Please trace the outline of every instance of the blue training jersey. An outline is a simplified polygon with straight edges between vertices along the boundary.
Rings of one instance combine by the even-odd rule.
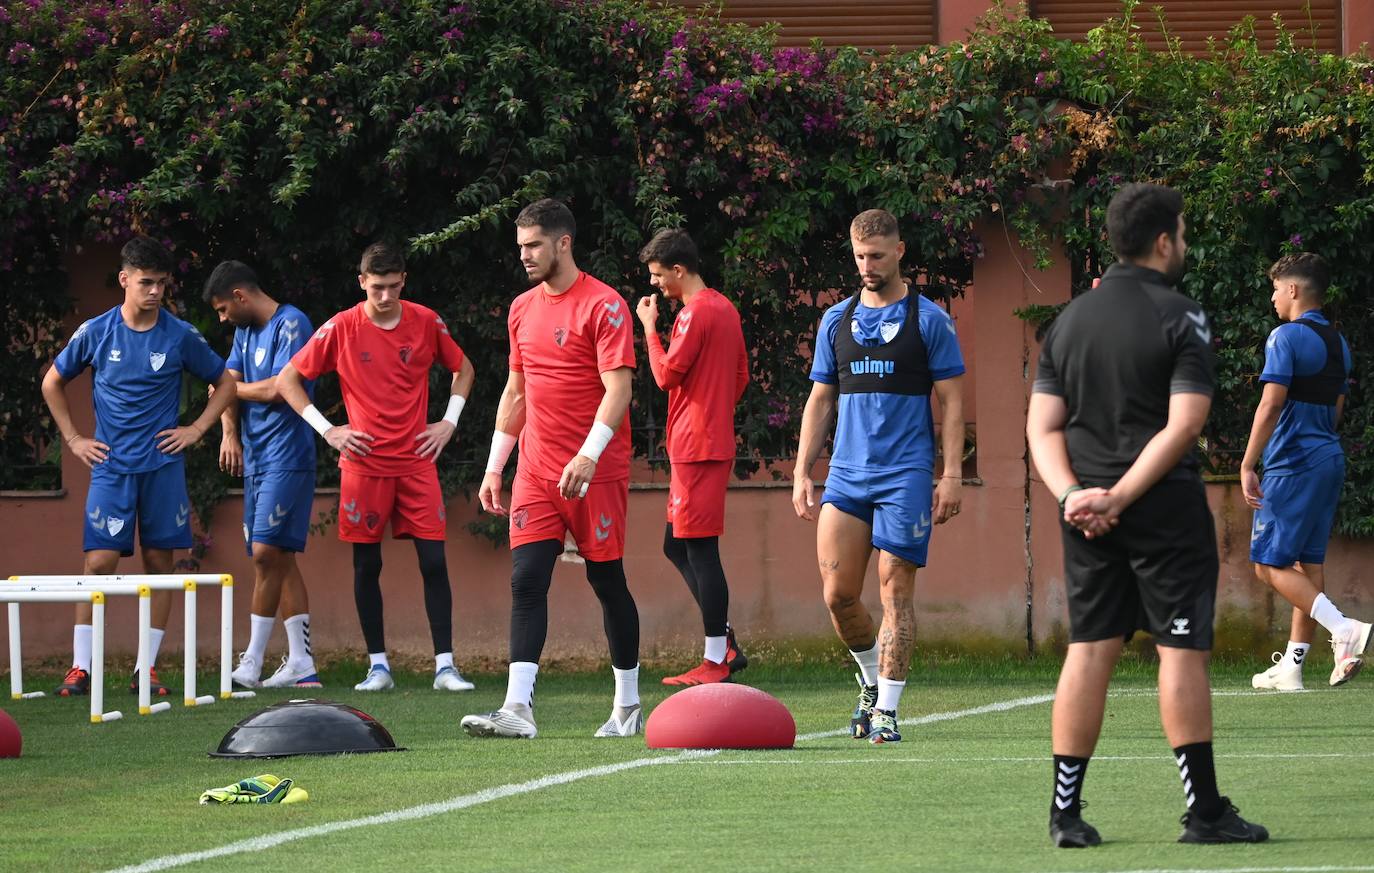
[[[867,473],[884,473],[907,470],[933,471],[935,451],[931,404],[929,396],[877,393],[841,393],[839,399],[835,439],[830,466]],[[858,304],[848,328],[859,345],[876,347],[893,339],[907,320],[909,301],[917,300],[919,329],[926,348],[931,378],[936,381],[957,377],[966,372],[953,321],[940,306],[913,291],[907,298],[880,309]],[[810,378],[817,383],[838,384],[834,341],[849,302],[848,298],[830,307],[823,315],[817,335]]]
[[[123,474],[147,472],[183,460],[181,454],[166,454],[159,450],[157,433],[178,426],[183,370],[209,383],[218,379],[226,366],[195,327],[161,309],[156,324],[147,331],[135,331],[125,324],[119,306],[80,325],[54,362],[63,379],[72,380],[89,367],[93,372],[93,395],[96,418],[95,439],[111,447],[106,461],[96,469]]]
[[[1343,454],[1336,430],[1336,407],[1296,401],[1290,398],[1286,401],[1263,456],[1263,470],[1266,475],[1281,475],[1299,473],[1330,457]],[[1266,343],[1265,362],[1260,381],[1291,386],[1294,376],[1309,376],[1320,372],[1326,365],[1328,353],[1325,343],[1315,331],[1303,325],[1290,322],[1273,329]],[[1342,336],[1341,343],[1345,371],[1348,376],[1353,366],[1350,349]],[[1301,318],[1325,325],[1330,323],[1318,309],[1303,314]],[[1349,394],[1347,385],[1342,387],[1342,394]]]
[[[268,403],[240,401],[240,429],[244,455],[244,476],[265,472],[314,471],[316,464],[316,449],[313,429],[284,402]],[[236,328],[226,368],[242,374],[242,381],[249,383],[274,378],[315,333],[311,322],[298,308],[282,303],[268,323],[260,328],[252,326]],[[314,380],[304,382],[307,392],[313,402]]]

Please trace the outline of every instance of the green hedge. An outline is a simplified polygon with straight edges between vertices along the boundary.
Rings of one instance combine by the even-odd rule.
[[[523,286],[510,221],[524,202],[544,194],[566,198],[580,219],[580,263],[633,298],[647,289],[635,252],[655,229],[684,224],[707,252],[706,276],[740,303],[757,377],[739,410],[743,468],[791,455],[807,386],[808,344],[821,308],[854,282],[846,241],[848,220],[860,209],[882,204],[902,217],[911,266],[935,295],[964,293],[981,250],[975,222],[998,216],[1047,258],[1055,235],[1066,240],[1081,288],[1102,265],[1101,210],[1123,178],[1169,181],[1188,194],[1196,257],[1185,287],[1209,308],[1218,326],[1224,392],[1208,432],[1216,465],[1235,465],[1246,428],[1268,316],[1263,267],[1289,246],[1325,251],[1336,265],[1343,322],[1365,372],[1361,278],[1368,273],[1371,72],[1360,60],[1318,56],[1289,43],[1262,54],[1244,29],[1207,59],[1148,53],[1122,21],[1096,32],[1085,45],[1056,40],[1047,25],[994,12],[970,41],[903,55],[877,55],[850,49],[777,49],[770,34],[628,0],[335,0],[327,3],[27,1],[0,9],[0,298],[8,324],[33,326],[0,356],[0,471],[52,459],[35,366],[52,354],[52,325],[68,305],[61,261],[66,246],[147,230],[177,246],[184,315],[212,327],[197,290],[218,259],[237,256],[257,265],[271,291],[319,318],[356,301],[355,256],[374,237],[405,240],[412,254],[410,294],[444,312],[476,365],[479,379],[462,437],[441,469],[451,490],[476,481],[505,365],[504,307]],[[1374,468],[1361,457],[1370,422],[1357,384],[1349,426],[1353,450],[1344,529],[1364,533],[1374,525]],[[641,367],[635,399],[636,451],[655,457],[664,400]],[[207,445],[196,454],[197,506],[205,512],[225,486]]]

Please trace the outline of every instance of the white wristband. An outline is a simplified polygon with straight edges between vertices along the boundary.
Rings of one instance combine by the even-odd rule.
[[[457,424],[466,402],[466,398],[460,395],[451,395],[446,413],[444,415],[442,420],[447,421],[456,428]]]
[[[599,460],[600,456],[614,435],[613,429],[600,421],[595,421],[587,436],[585,441],[578,453],[595,461]]]
[[[334,426],[328,420],[313,404],[309,404],[301,413],[301,417],[308,423],[322,436]]]
[[[498,430],[494,430],[489,458],[486,469],[486,473],[502,473],[510,455],[516,445],[518,440],[517,436]]]

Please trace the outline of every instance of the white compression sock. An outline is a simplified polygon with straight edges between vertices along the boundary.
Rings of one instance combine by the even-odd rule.
[[[161,643],[165,634],[165,629],[161,629],[154,627],[150,629],[149,654],[149,662],[150,668],[155,667]],[[136,666],[136,670],[141,668],[141,664]]]
[[[1311,643],[1289,641],[1285,653],[1283,660],[1288,663],[1301,667],[1305,659],[1306,654],[1310,647]]]
[[[288,637],[288,662],[293,666],[298,667],[314,661],[310,643],[310,617],[308,613],[301,613],[285,619],[283,623]]]
[[[878,695],[875,708],[880,710],[895,711],[898,707],[902,693],[906,684],[905,680],[895,680],[879,677],[878,682]]]
[[[614,705],[618,707],[632,706],[640,703],[638,684],[639,667],[627,669],[613,668],[614,682],[615,686]]]
[[[386,654],[384,651],[380,653],[369,653],[369,664],[370,668],[379,666],[390,672],[389,662]]]
[[[92,642],[93,626],[89,624],[78,624],[74,626],[73,639],[73,648],[74,654],[73,665],[85,671],[90,672],[92,661]]]
[[[863,683],[867,686],[873,686],[878,684],[878,665],[879,657],[878,646],[876,642],[871,648],[863,651],[849,650],[859,667],[863,678]]]
[[[1349,620],[1323,593],[1317,593],[1308,615],[1334,636],[1339,636],[1346,632]]]
[[[271,616],[263,616],[255,614],[250,614],[250,637],[246,653],[260,664],[264,662],[266,648],[269,642],[275,619]]]
[[[531,662],[512,662],[509,666],[508,688],[503,706],[514,703],[526,706],[532,706],[532,695],[539,667],[537,663]]]
[[[712,637],[705,637],[704,656],[705,660],[718,664],[725,662],[727,651],[727,636]]]

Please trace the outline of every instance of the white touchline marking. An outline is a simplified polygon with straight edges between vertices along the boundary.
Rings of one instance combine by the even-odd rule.
[[[924,716],[899,720],[899,724],[905,726],[915,726],[934,723],[971,716],[1005,711],[1052,701],[1054,694],[1043,694],[998,702],[965,710],[929,714]],[[838,736],[848,736],[849,730],[839,729],[800,735],[796,737],[797,743]]]
[[[718,754],[720,750],[687,750],[677,754],[651,757],[550,775],[520,783],[507,784],[452,798],[446,801],[424,804],[369,816],[332,822],[250,838],[210,849],[166,856],[141,863],[116,869],[111,873],[149,873],[236,854],[260,851],[286,843],[347,830],[425,818],[567,783],[642,767],[673,763],[688,759]]]
[[[542,789],[647,766],[679,763],[720,754],[721,750],[688,750],[675,754],[641,758],[629,761],[555,774],[520,783],[507,784],[436,802],[358,818],[337,821],[249,838],[209,849],[165,856],[110,871],[110,873],[150,873],[237,854],[257,852],[290,842],[360,828],[426,818]],[[901,721],[905,725],[919,725],[1008,710],[1051,701],[1053,694],[1014,699],[958,711],[936,713]],[[843,729],[797,736],[797,742],[847,734]]]
[[[1344,866],[1324,865],[1322,866],[1258,866],[1211,868],[1158,868],[1105,871],[1105,873],[1362,873],[1362,871],[1374,871],[1374,865]]]
[[[1043,764],[1049,759],[1046,755],[1026,756],[946,757],[941,758],[921,757],[896,757],[885,755],[879,755],[862,758],[828,759],[816,760],[805,758],[719,758],[706,761],[685,761],[680,763],[700,763],[704,765],[803,765],[920,763],[925,764],[965,763],[1028,763]],[[1366,753],[1255,753],[1215,754],[1216,759],[1332,759],[1365,758],[1374,757],[1374,752]],[[1170,754],[1157,755],[1095,755],[1091,759],[1095,762],[1108,761],[1172,761]]]

